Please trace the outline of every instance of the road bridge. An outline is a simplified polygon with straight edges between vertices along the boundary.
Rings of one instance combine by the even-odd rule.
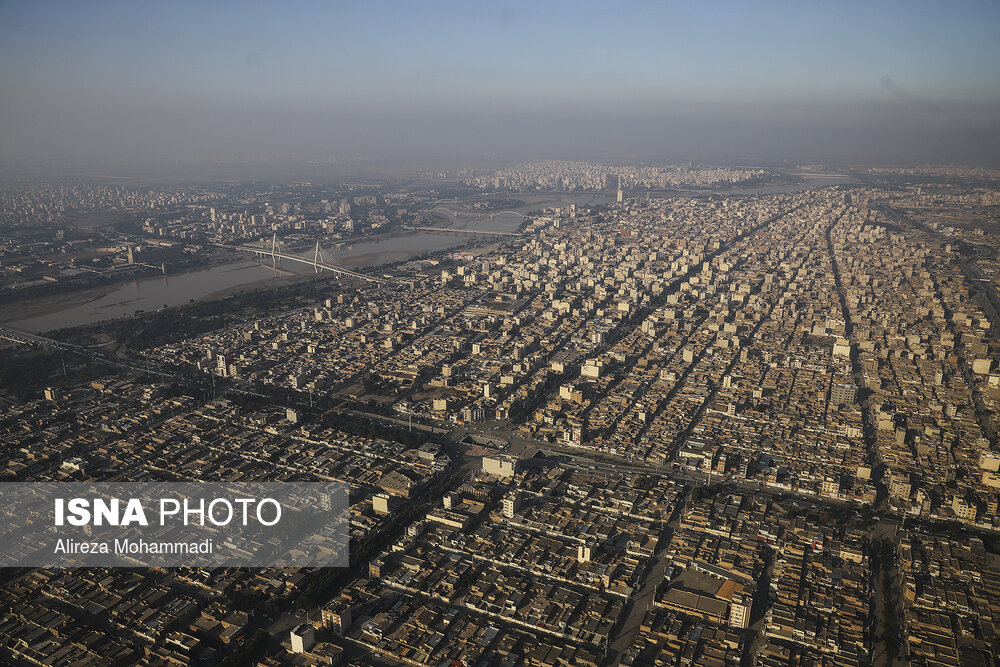
[[[273,266],[277,266],[278,260],[286,260],[311,265],[318,272],[323,270],[330,271],[337,275],[342,275],[377,284],[387,284],[388,280],[376,277],[337,265],[327,262],[322,256],[322,251],[317,241],[313,259],[284,251],[280,248],[275,235],[270,248],[250,245],[230,245],[218,244],[219,247],[255,254],[264,257],[271,257]]]
[[[502,236],[516,236],[515,232],[507,232],[488,230],[458,229],[426,226],[412,226],[405,228],[409,230],[434,232],[447,234],[466,235],[479,235]]]

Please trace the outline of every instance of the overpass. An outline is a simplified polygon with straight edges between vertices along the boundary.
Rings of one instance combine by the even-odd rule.
[[[270,248],[250,245],[232,245],[216,244],[220,247],[250,253],[265,257],[271,257],[273,266],[277,266],[278,260],[287,260],[307,264],[313,266],[316,272],[323,270],[331,271],[335,274],[350,277],[377,284],[386,284],[390,281],[326,262],[322,256],[322,251],[317,241],[314,255],[312,259],[283,251],[280,247],[275,234]]]
[[[158,364],[152,364],[148,361],[134,361],[126,357],[120,352],[113,357],[97,348],[82,346],[56,340],[11,327],[0,325],[0,339],[8,340],[16,343],[64,351],[78,355],[91,362],[113,366],[130,372],[150,374],[157,373],[163,381],[167,378],[176,379],[180,377],[175,371],[165,369]]]
[[[79,346],[59,341],[11,327],[0,325],[0,338],[18,343],[33,345],[55,349],[62,349],[78,351],[84,349]]]

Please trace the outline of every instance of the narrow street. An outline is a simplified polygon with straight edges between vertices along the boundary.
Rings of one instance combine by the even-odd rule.
[[[679,522],[690,495],[688,491],[672,515],[665,529],[661,534],[654,554],[642,578],[641,584],[633,594],[623,613],[623,617],[615,627],[604,664],[611,666],[619,663],[623,653],[632,646],[646,612],[651,608],[657,586],[663,580],[669,561],[666,554],[670,539],[679,526]]]

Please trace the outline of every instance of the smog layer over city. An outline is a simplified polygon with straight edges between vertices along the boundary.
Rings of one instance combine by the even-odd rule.
[[[141,3],[0,1],[0,666],[158,666],[798,666],[1000,665],[1000,5],[993,2],[433,2]]]

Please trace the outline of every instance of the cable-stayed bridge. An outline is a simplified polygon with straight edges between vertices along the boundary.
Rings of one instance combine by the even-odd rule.
[[[319,242],[317,241],[312,259],[286,251],[282,249],[275,233],[269,248],[251,245],[233,245],[217,244],[221,247],[255,254],[264,258],[271,257],[273,267],[277,268],[282,260],[293,261],[313,266],[314,270],[318,273],[322,271],[330,271],[338,275],[342,275],[377,284],[385,284],[389,282],[385,279],[376,277],[337,265],[328,262],[323,255]]]

